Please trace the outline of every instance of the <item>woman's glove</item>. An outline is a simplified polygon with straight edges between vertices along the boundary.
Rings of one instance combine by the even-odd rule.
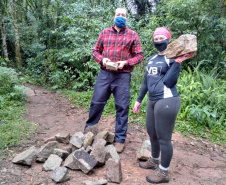
[[[139,113],[139,111],[141,103],[136,101],[133,108],[133,113]]]
[[[192,53],[188,53],[178,57],[174,60],[179,63],[180,63],[185,60],[190,58],[196,53],[194,52],[190,52]]]

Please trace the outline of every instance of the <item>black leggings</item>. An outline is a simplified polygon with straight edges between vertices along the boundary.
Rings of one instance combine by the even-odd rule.
[[[158,158],[161,151],[161,163],[160,163],[164,168],[168,168],[170,164],[172,157],[173,153],[173,149],[171,141],[172,133],[174,128],[175,122],[178,112],[180,108],[180,97],[174,97],[170,98],[167,98],[156,101],[153,101],[149,100],[147,105],[146,120],[146,126],[150,139],[152,151],[151,151],[153,159],[154,158]]]

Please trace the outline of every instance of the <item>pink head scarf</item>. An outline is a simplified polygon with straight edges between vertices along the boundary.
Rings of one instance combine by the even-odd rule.
[[[153,38],[157,35],[165,35],[169,40],[170,42],[171,38],[171,34],[169,30],[165,27],[159,27],[155,29],[153,36]]]

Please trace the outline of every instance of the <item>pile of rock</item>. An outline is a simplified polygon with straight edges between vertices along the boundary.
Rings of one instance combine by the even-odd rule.
[[[94,179],[91,181],[86,181],[81,182],[85,185],[92,184],[106,184],[109,182],[120,183],[122,180],[122,175],[120,158],[113,144],[115,140],[115,134],[107,131],[102,131],[98,133],[89,132],[85,134],[78,132],[73,135],[60,133],[53,137],[47,140],[45,144],[39,148],[33,146],[19,154],[13,159],[13,163],[21,164],[31,166],[34,161],[43,162],[43,171],[53,171],[51,178],[56,182],[64,182],[70,179],[70,177],[68,169],[76,170],[80,170],[86,174],[90,172],[95,167],[106,165],[106,179]],[[63,143],[65,147],[60,147],[58,143]]]

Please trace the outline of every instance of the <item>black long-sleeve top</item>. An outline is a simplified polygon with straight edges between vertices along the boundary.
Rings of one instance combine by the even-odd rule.
[[[142,102],[143,99],[148,90],[149,94],[149,99],[152,100],[158,100],[160,99],[179,96],[175,85],[176,85],[181,67],[180,63],[177,62],[173,59],[167,59],[165,55],[161,55],[155,54],[157,55],[152,55],[148,60],[144,79],[139,95],[137,99],[138,102]]]

